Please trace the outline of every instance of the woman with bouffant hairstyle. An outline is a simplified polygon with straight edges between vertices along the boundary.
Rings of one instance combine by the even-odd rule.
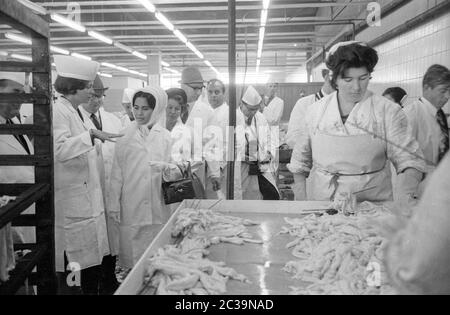
[[[390,165],[388,161],[392,162],[399,176],[399,197],[407,199],[413,198],[425,171],[425,164],[421,158],[422,154],[417,143],[407,131],[407,119],[401,108],[383,97],[373,94],[368,88],[373,72],[378,62],[378,54],[374,49],[362,43],[354,42],[345,42],[333,46],[327,57],[326,64],[331,72],[331,83],[337,91],[322,99],[306,112],[306,126],[295,148],[289,169],[295,174],[298,185],[296,194],[302,199],[317,200],[333,200],[337,195],[355,196],[358,201],[386,201],[393,200]],[[306,187],[306,178],[308,178],[308,187]]]

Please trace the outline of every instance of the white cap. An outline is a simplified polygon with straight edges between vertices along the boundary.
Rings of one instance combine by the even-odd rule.
[[[242,101],[251,106],[258,106],[261,104],[262,100],[261,96],[253,86],[249,86],[246,91],[242,99]]]
[[[97,75],[100,66],[99,63],[70,56],[58,55],[54,55],[54,61],[56,65],[57,74],[62,77],[71,78],[86,81],[94,81]]]
[[[135,90],[130,88],[125,88],[124,91],[123,95],[122,104],[125,104],[132,103],[135,92]]]

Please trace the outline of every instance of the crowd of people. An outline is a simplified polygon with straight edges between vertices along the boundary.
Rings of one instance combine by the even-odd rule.
[[[72,294],[76,289],[85,294],[113,293],[118,286],[115,272],[117,263],[123,268],[133,268],[160,229],[167,221],[175,208],[167,199],[165,188],[169,184],[194,178],[187,173],[193,173],[204,190],[192,198],[224,199],[228,183],[228,167],[234,165],[234,198],[238,200],[280,200],[276,179],[278,165],[279,129],[285,102],[277,96],[278,83],[269,83],[263,96],[252,86],[248,86],[238,102],[235,130],[229,127],[229,107],[226,101],[227,86],[217,78],[206,83],[197,67],[189,67],[183,71],[180,86],[164,91],[160,86],[149,86],[138,89],[124,89],[123,98],[124,115],[120,119],[104,109],[105,88],[98,74],[98,63],[66,56],[55,56],[57,75],[54,87],[59,96],[53,107],[55,182],[55,230],[57,270],[60,276],[60,287]],[[331,48],[326,60],[327,70],[323,70],[324,85],[319,93],[299,99],[292,112],[286,142],[294,151],[288,168],[295,176],[295,200],[331,200],[341,191],[356,193],[358,201],[384,202],[399,199],[411,204],[422,197],[421,207],[448,207],[448,193],[428,206],[424,200],[432,198],[429,184],[439,190],[449,183],[437,184],[444,177],[431,176],[449,151],[449,137],[447,121],[442,108],[450,98],[450,71],[441,65],[432,66],[424,76],[422,97],[415,103],[406,105],[407,93],[400,88],[390,88],[381,96],[369,91],[370,80],[378,62],[378,52],[362,43],[348,41]],[[416,273],[424,272],[419,265],[405,276],[401,271],[411,262],[421,262],[411,244],[411,236],[427,238],[421,248],[439,236],[438,249],[447,248],[444,254],[433,247],[426,250],[438,258],[434,263],[449,262],[448,212],[436,210],[435,214],[425,218],[421,211],[390,247],[391,267],[396,280],[404,286],[407,281],[416,281]],[[0,135],[0,154],[32,154],[33,147],[27,136]],[[2,182],[33,181],[33,167],[0,168]],[[0,104],[0,124],[18,124],[20,104]],[[23,92],[24,86],[11,80],[0,80],[0,93]],[[81,288],[67,288],[66,277],[74,270],[81,270]],[[440,221],[437,226],[447,230],[429,234],[418,218]],[[229,152],[233,132],[237,136],[234,157]],[[397,192],[395,197],[392,185],[392,169],[397,173]],[[443,162],[440,169],[448,177],[450,164]],[[449,266],[441,273],[449,280]]]

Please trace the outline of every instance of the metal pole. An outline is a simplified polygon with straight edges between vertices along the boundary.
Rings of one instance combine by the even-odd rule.
[[[235,146],[236,138],[235,134],[236,122],[236,59],[236,0],[228,0],[228,13],[229,17],[228,28],[229,44],[228,48],[229,62],[229,129],[228,153],[227,174],[227,200],[234,200],[234,180],[235,174],[234,170],[235,166]]]

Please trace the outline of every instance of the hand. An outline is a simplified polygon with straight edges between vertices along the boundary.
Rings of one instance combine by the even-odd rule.
[[[94,139],[98,139],[102,141],[103,142],[107,141],[112,142],[117,142],[113,139],[122,137],[125,135],[121,134],[113,134],[109,133],[94,129],[92,129],[90,130],[91,138]]]
[[[212,179],[211,177],[211,180],[213,191],[217,192],[218,191],[221,189],[220,179],[218,178],[213,177]]]

